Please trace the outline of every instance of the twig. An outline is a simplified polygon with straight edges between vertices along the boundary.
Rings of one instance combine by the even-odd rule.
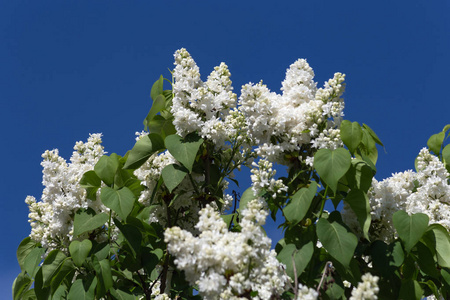
[[[326,276],[328,272],[328,270],[332,268],[332,263],[331,261],[327,261],[323,272],[322,277],[316,290],[318,293],[320,289]]]

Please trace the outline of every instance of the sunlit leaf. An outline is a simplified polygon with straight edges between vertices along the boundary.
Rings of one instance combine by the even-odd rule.
[[[103,155],[94,167],[94,170],[97,176],[104,182],[109,186],[113,184],[115,175],[117,170],[119,166],[119,157],[117,154],[113,153],[109,156]]]
[[[75,240],[70,243],[69,247],[69,251],[71,255],[73,261],[79,268],[83,264],[89,253],[92,248],[92,242],[88,239],[81,241]]]
[[[148,134],[139,139],[129,153],[127,160],[123,168],[126,169],[137,169],[147,161],[149,157],[159,150],[164,149],[164,142],[160,135],[153,133]]]
[[[75,215],[73,229],[74,227],[74,236],[77,236],[85,232],[93,230],[104,225],[108,221],[109,217],[106,213],[95,214],[95,212],[91,209],[86,210],[81,208]]]
[[[361,142],[363,133],[362,132],[361,127],[358,122],[353,122],[353,123],[347,120],[343,120],[341,124],[340,131],[341,138],[344,143],[348,148],[351,153],[354,153],[355,151],[358,147]]]
[[[309,187],[301,189],[293,195],[291,200],[286,206],[283,210],[283,212],[287,220],[293,225],[299,223],[306,215],[310,207],[312,201],[317,191],[317,183],[314,181],[312,181]]]
[[[135,197],[132,191],[126,187],[121,188],[120,190],[116,190],[109,187],[102,187],[100,197],[103,204],[107,207],[111,209],[119,215],[122,219],[126,219],[126,218],[131,211],[133,207],[135,201]]]
[[[319,175],[332,190],[336,192],[338,182],[343,175],[347,172],[350,167],[351,163],[351,156],[347,149],[339,148],[333,151],[329,149],[321,149],[317,151],[314,157],[314,167]]]
[[[428,139],[427,144],[428,148],[432,151],[437,155],[439,155],[445,136],[445,132],[440,132],[436,134],[434,134]]]
[[[165,144],[168,150],[176,160],[183,164],[191,173],[192,171],[192,167],[200,147],[204,140],[194,133],[195,134],[190,134],[183,138],[177,135],[171,135],[165,138]]]

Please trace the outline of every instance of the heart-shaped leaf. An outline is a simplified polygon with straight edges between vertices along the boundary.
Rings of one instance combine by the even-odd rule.
[[[353,256],[355,250],[358,243],[357,237],[353,233],[349,232],[346,228],[337,222],[330,223],[327,219],[321,218],[317,223],[317,234],[320,241],[331,256],[341,263],[344,267],[348,268],[350,261]]]
[[[343,175],[347,172],[350,167],[351,163],[351,155],[345,148],[339,148],[333,151],[329,149],[321,149],[317,151],[314,157],[314,167],[319,175],[332,190],[336,192],[338,182]]]
[[[312,241],[311,241],[299,248],[298,250],[294,244],[289,244],[284,247],[278,255],[277,257],[279,261],[286,265],[286,273],[293,279],[295,279],[295,273],[299,276],[305,269],[309,263],[311,259],[314,252],[314,247]],[[293,261],[295,264],[295,271],[294,273],[294,268]]]
[[[434,134],[428,139],[427,144],[428,148],[432,151],[437,155],[439,155],[445,136],[445,132],[440,132],[436,134]]]
[[[92,248],[92,243],[90,240],[86,239],[82,241],[75,240],[70,243],[69,247],[69,251],[71,255],[73,261],[76,266],[81,267],[84,262],[86,259],[89,253]]]
[[[163,179],[166,186],[169,190],[169,192],[171,192],[181,183],[188,173],[187,169],[185,167],[174,164],[169,164],[171,165],[167,165],[162,171],[161,174]]]
[[[133,193],[129,188],[125,187],[121,188],[120,190],[116,190],[109,187],[103,187],[101,190],[101,195],[100,195],[102,203],[107,207],[111,209],[115,212],[124,220],[128,215],[131,211],[134,205],[135,197]]]
[[[418,213],[410,216],[404,211],[400,210],[393,214],[393,224],[396,229],[399,236],[404,243],[406,252],[409,253],[410,251],[420,239],[423,235],[427,229],[428,225],[429,218],[426,214]]]
[[[113,153],[109,156],[103,155],[94,167],[94,170],[97,176],[104,182],[109,186],[113,184],[115,175],[117,170],[119,166],[119,157],[117,154]]]
[[[173,135],[167,136],[165,140],[165,144],[168,150],[173,156],[178,161],[183,164],[183,166],[187,168],[189,172],[192,172],[192,167],[200,147],[204,140],[195,133],[187,135],[185,138],[183,138],[177,135]]]

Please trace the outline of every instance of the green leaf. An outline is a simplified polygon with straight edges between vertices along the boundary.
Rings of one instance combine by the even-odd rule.
[[[176,133],[176,130],[172,122],[173,121],[173,117],[166,118],[160,115],[156,115],[150,122],[148,122],[149,131],[155,134],[159,134],[163,138],[165,138]]]
[[[81,267],[84,262],[86,259],[89,253],[92,248],[92,242],[88,239],[81,241],[75,240],[70,243],[69,247],[69,251],[73,261],[74,262],[76,266]]]
[[[404,253],[400,241],[396,241],[388,245],[386,245],[383,241],[377,240],[371,244],[370,249],[370,254],[373,261],[373,268],[383,276],[387,278],[392,276],[396,269],[403,264],[404,260]]]
[[[179,165],[173,164],[169,164],[171,165],[167,165],[161,172],[161,175],[167,188],[168,188],[169,192],[171,192],[181,183],[188,173],[188,170],[184,167]]]
[[[328,149],[321,149],[317,151],[314,157],[314,166],[318,174],[333,191],[336,192],[338,182],[342,176],[346,174],[351,165],[351,156],[347,149],[339,148],[333,151]]]
[[[56,274],[53,278],[51,282],[51,289],[52,293],[56,293],[59,288],[62,287],[64,288],[64,293],[65,295],[65,290],[66,288],[64,283],[63,283],[66,278],[70,283],[72,280],[76,270],[74,265],[72,261],[69,259],[65,259],[67,260],[64,260],[61,266],[58,270]],[[52,298],[55,299],[55,297]]]
[[[399,236],[404,243],[406,252],[409,253],[410,251],[420,239],[423,235],[427,229],[428,225],[429,218],[426,214],[418,213],[410,216],[405,212],[400,210],[393,214],[393,224],[396,229]]]
[[[370,135],[376,143],[382,146],[384,146],[383,144],[379,138],[373,130],[367,125],[363,123],[363,127]]]
[[[61,251],[59,250],[52,250],[45,259],[42,265],[42,270],[43,286],[49,286],[50,283],[53,278],[57,273],[59,269],[63,263],[65,259],[67,259],[66,255]]]
[[[150,110],[148,114],[143,123],[144,123],[145,129],[147,129],[149,123],[157,114],[158,113],[165,108],[165,101],[166,101],[165,97],[161,94],[154,98],[152,99],[154,99]]]
[[[286,273],[293,279],[295,279],[294,267],[292,262],[294,261],[295,265],[295,270],[298,277],[305,269],[309,263],[311,259],[314,252],[314,247],[312,241],[311,241],[299,248],[298,250],[294,244],[289,244],[284,247],[278,255],[277,257],[279,261],[286,265]]]
[[[164,142],[160,135],[153,133],[151,133],[139,139],[134,146],[130,151],[126,162],[123,168],[126,169],[136,169],[143,165],[148,159],[152,155],[158,151],[164,148]]]
[[[85,232],[90,231],[102,226],[108,221],[109,217],[106,213],[102,213],[95,215],[95,212],[91,209],[86,210],[84,209],[79,209],[75,215],[73,224],[74,228],[74,237],[75,237]]]
[[[123,291],[119,289],[111,289],[110,292],[113,297],[118,300],[134,300],[137,298],[132,294],[131,294],[128,292]]]
[[[123,225],[119,220],[115,219],[114,220],[115,225],[119,228],[121,232],[124,236],[127,242],[130,246],[133,253],[135,257],[140,253],[141,242],[142,240],[142,235],[139,229],[136,227],[132,225],[128,224]]]
[[[309,187],[301,189],[293,195],[291,200],[286,206],[283,210],[283,212],[286,218],[291,224],[291,225],[295,225],[301,221],[306,215],[310,207],[312,201],[317,191],[317,183],[314,181],[312,181]]]
[[[200,147],[204,140],[195,133],[187,135],[185,138],[183,138],[177,135],[173,135],[167,136],[165,140],[165,144],[168,150],[173,156],[176,160],[183,164],[191,173],[192,171],[192,167]]]
[[[119,162],[119,157],[117,154],[113,153],[109,156],[103,155],[94,167],[94,170],[96,174],[106,185],[111,186],[114,182],[114,178],[120,163]]]
[[[26,300],[37,300],[37,297],[35,292],[35,288],[31,289],[27,291],[23,294],[21,299]]]
[[[45,253],[45,249],[43,248],[34,248],[27,256],[25,259],[24,264],[24,268],[27,273],[32,277],[34,278],[39,268],[40,262],[41,264],[43,254]]]
[[[13,299],[16,300],[23,299],[22,296],[27,290],[29,290],[33,282],[32,279],[23,272],[22,271],[15,279],[13,283],[12,288]]]
[[[141,259],[142,265],[147,273],[147,274],[151,274],[160,261],[157,255],[153,253],[151,249],[147,247],[146,246],[142,252],[141,257]]]
[[[449,168],[450,166],[450,144],[446,146],[445,146],[442,152],[442,155],[443,161]]]
[[[440,132],[436,134],[434,134],[428,139],[427,144],[428,148],[432,151],[437,155],[439,155],[445,136],[445,132]]]
[[[97,289],[97,298],[103,297],[113,285],[113,280],[112,276],[110,263],[108,259],[104,259],[99,261],[95,256],[93,259],[93,264],[96,275],[98,279],[98,283],[99,287]]]
[[[25,259],[30,252],[36,247],[36,243],[29,237],[27,237],[21,241],[18,248],[16,253],[18,262],[22,270],[24,270],[24,263]]]
[[[344,143],[348,148],[351,153],[354,153],[358,147],[361,142],[363,133],[362,132],[361,127],[358,122],[353,122],[353,123],[347,120],[343,120],[341,124],[340,131],[341,138]]]
[[[248,203],[252,200],[256,199],[257,197],[255,196],[251,187],[250,187],[246,189],[242,195],[239,201],[239,209],[241,212],[246,208]]]
[[[226,223],[228,229],[229,228],[230,228],[231,223],[233,220],[237,220],[235,219],[236,215],[233,213],[231,214],[223,215],[225,214],[220,215],[220,216],[225,223]]]
[[[438,264],[442,267],[450,268],[450,238],[449,234],[446,229],[442,226],[438,224],[433,224],[428,227],[428,231],[424,234],[423,239],[425,243],[431,251],[435,250],[436,255]]]
[[[403,280],[401,286],[399,295],[399,299],[406,300],[410,300],[414,299],[418,300],[422,299],[423,293],[423,291],[419,284],[416,280],[412,280],[410,279],[408,280]]]
[[[364,191],[357,189],[352,189],[348,194],[344,201],[348,203],[353,211],[356,215],[360,225],[363,230],[364,237],[369,240],[368,232],[370,227],[371,221],[371,211],[369,199]]]
[[[157,81],[156,80],[152,86],[150,96],[153,100],[157,98],[159,95],[163,93],[163,87],[164,79],[162,75],[161,74],[159,78]]]
[[[440,275],[435,261],[432,253],[428,247],[421,242],[417,244],[417,249],[418,257],[417,261],[421,270],[425,273],[437,279],[438,279]]]
[[[328,253],[345,267],[348,268],[350,261],[353,256],[355,250],[358,243],[358,241],[355,235],[347,230],[344,226],[336,222],[330,223],[327,219],[321,218],[317,223],[317,234],[319,239]]]
[[[377,161],[378,157],[378,151],[376,146],[376,142],[374,138],[368,131],[365,127],[361,130],[363,131],[363,135],[360,147],[359,148],[362,152],[361,158],[362,157],[365,161],[364,156],[365,156],[370,159],[371,162],[375,165]]]
[[[100,197],[103,204],[107,207],[111,209],[115,212],[124,220],[132,210],[135,202],[135,197],[132,191],[126,187],[121,188],[120,190],[116,190],[108,187],[104,187],[101,189],[101,193]]]
[[[95,298],[95,289],[97,285],[97,280],[94,276],[91,280],[87,280],[77,279],[72,285],[69,292],[68,296],[68,300],[94,300]]]
[[[97,175],[94,170],[92,170],[83,174],[83,176],[80,181],[80,185],[81,187],[86,189],[87,193],[87,198],[92,200],[95,201],[96,199],[96,193],[99,188],[100,188],[101,184],[101,180]]]
[[[353,189],[358,189],[362,190],[367,193],[372,184],[372,179],[374,175],[374,171],[368,163],[360,159],[352,159],[350,168],[346,174],[346,178],[350,188]]]
[[[98,260],[101,260],[107,258],[109,255],[110,250],[110,246],[107,241],[99,244],[95,243],[94,244],[92,251],[92,253],[96,256]]]
[[[38,300],[45,299],[50,299],[51,294],[51,290],[50,286],[44,286],[44,284],[42,272],[43,268],[41,267],[36,274],[35,279],[34,285],[34,289],[36,297]]]

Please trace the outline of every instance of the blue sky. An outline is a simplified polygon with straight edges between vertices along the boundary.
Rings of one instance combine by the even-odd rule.
[[[42,190],[40,156],[46,149],[59,148],[64,158],[69,158],[75,141],[87,139],[89,133],[100,132],[104,134],[104,146],[109,153],[123,154],[134,145],[134,132],[142,130],[142,122],[151,104],[149,96],[151,85],[162,74],[169,78],[168,68],[173,68],[173,51],[186,47],[196,61],[204,78],[222,61],[228,63],[236,93],[244,83],[263,81],[274,91],[279,91],[286,69],[298,58],[306,58],[315,71],[319,86],[336,72],[347,73],[346,119],[365,123],[372,127],[386,145],[386,151],[380,150],[377,179],[385,178],[394,172],[412,168],[415,157],[430,135],[439,131],[449,122],[450,100],[447,89],[450,84],[450,2],[446,0],[422,1],[219,1],[0,1],[0,89],[1,155],[3,168],[0,183],[2,193],[0,203],[3,215],[0,219],[2,241],[0,245],[0,299],[10,299],[12,281],[19,272],[15,256],[17,246],[30,230],[27,220],[28,211],[24,200],[27,195],[40,196]]]

